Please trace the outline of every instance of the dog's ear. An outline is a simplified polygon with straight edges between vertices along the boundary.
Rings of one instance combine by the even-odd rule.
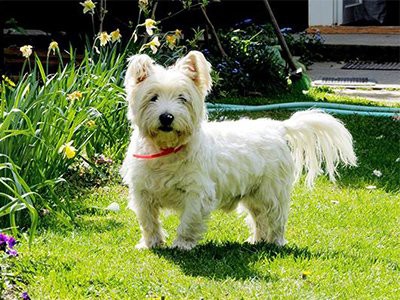
[[[210,75],[211,69],[211,64],[207,61],[202,53],[198,51],[190,51],[186,56],[177,61],[176,66],[178,69],[193,80],[195,84],[205,96],[211,89],[212,85],[212,80]]]
[[[146,79],[152,72],[154,67],[154,62],[148,55],[142,54],[132,56],[128,60],[128,66],[125,77],[124,85],[128,93],[135,85],[140,83]]]

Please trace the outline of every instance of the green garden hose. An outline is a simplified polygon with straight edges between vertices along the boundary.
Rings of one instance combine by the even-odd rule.
[[[207,108],[209,112],[222,111],[231,111],[254,112],[274,110],[299,110],[313,108],[317,108],[333,114],[352,115],[374,116],[379,117],[391,117],[400,116],[400,108],[369,106],[350,105],[320,102],[292,102],[286,103],[254,106],[248,105],[220,104],[207,103]]]

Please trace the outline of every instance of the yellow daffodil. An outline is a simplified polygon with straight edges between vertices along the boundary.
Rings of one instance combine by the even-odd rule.
[[[92,128],[96,126],[96,124],[94,120],[90,120],[85,124],[90,128]]]
[[[74,91],[74,92],[67,95],[67,99],[71,101],[80,100],[82,97],[83,96],[81,92],[79,91]]]
[[[302,273],[302,277],[303,279],[307,279],[307,277],[311,275],[311,272],[309,271],[303,271]]]
[[[120,33],[119,29],[115,29],[117,30],[111,32],[110,34],[111,40],[113,43],[118,42],[121,40],[122,35]]]
[[[72,146],[73,140],[71,140],[71,141],[61,146],[58,151],[59,154],[63,153],[66,158],[71,159],[75,157],[77,149],[76,148]]]
[[[153,54],[155,54],[157,52],[158,48],[156,48],[160,46],[160,43],[157,36],[156,35],[151,41],[147,43],[142,46],[139,52],[140,52],[145,49],[149,47],[151,48]]]
[[[4,75],[2,75],[3,80],[8,86],[15,87],[16,85],[10,78]]]
[[[156,48],[160,46],[160,41],[159,43],[158,37],[154,37],[153,40],[148,43],[150,48],[151,48],[153,54],[155,54],[156,53],[158,49]]]
[[[154,32],[153,33],[153,29],[155,29],[156,28],[155,23],[156,25],[156,21],[152,19],[148,18],[149,19],[146,19],[144,24],[146,28],[146,32],[147,32],[149,36],[152,36]]]
[[[32,53],[32,46],[30,45],[25,45],[21,47],[20,46],[20,50],[21,52],[23,57],[28,58],[29,58],[29,57]]]
[[[92,14],[94,13],[94,8],[95,10],[96,4],[91,0],[87,0],[83,2],[80,2],[80,3],[83,7],[83,12],[84,14],[88,13],[88,12]]]
[[[148,0],[140,0],[138,1],[139,7],[143,10],[144,8],[145,10],[148,5]]]
[[[178,29],[176,29],[174,35],[178,38],[180,38],[182,35],[182,31]]]
[[[57,49],[58,50],[59,48],[58,43],[56,41],[52,41],[49,45],[48,49],[48,53],[51,53],[49,52],[53,51],[53,55],[55,55]]]
[[[175,35],[168,35],[166,36],[166,40],[168,47],[172,50],[173,50],[176,44],[177,38]]]
[[[100,42],[100,46],[105,46],[111,39],[110,35],[106,32],[101,32],[99,35]]]

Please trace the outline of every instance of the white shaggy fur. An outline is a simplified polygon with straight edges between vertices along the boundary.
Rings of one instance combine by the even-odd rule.
[[[121,172],[125,183],[129,185],[129,206],[135,211],[141,227],[142,235],[138,248],[151,248],[164,244],[164,234],[159,219],[160,209],[171,209],[180,214],[180,223],[173,247],[188,250],[195,246],[206,229],[206,221],[211,212],[216,209],[231,211],[240,205],[248,214],[247,221],[252,233],[248,241],[253,243],[264,241],[282,245],[286,243],[284,235],[288,217],[291,190],[294,182],[305,168],[307,175],[306,181],[311,186],[316,176],[322,173],[323,164],[331,180],[335,179],[336,167],[340,161],[348,165],[356,165],[352,144],[352,138],[341,122],[330,115],[317,110],[298,112],[285,122],[266,119],[219,122],[207,122],[204,100],[211,87],[210,65],[200,52],[192,51],[173,66],[167,69],[157,65],[147,55],[135,55],[129,61],[125,82],[129,106],[128,115],[134,129],[129,148]],[[179,152],[152,159],[135,158],[133,154],[155,154],[167,148],[174,148],[184,145]],[[169,130],[163,130],[160,116],[167,113],[174,117]]]

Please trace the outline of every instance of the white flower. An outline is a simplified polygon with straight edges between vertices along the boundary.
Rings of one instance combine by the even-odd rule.
[[[30,45],[25,45],[21,47],[20,48],[21,53],[22,51],[22,56],[26,58],[30,58],[29,57],[32,53],[32,46]]]
[[[376,186],[373,185],[369,185],[365,187],[367,188],[365,189],[372,190],[376,189]]]
[[[134,31],[132,36],[133,36],[134,43],[136,43],[137,39],[138,41],[138,36],[136,32],[137,31]]]
[[[111,36],[106,32],[102,32],[99,34],[100,46],[104,46],[111,40]]]
[[[88,12],[92,14],[94,13],[94,8],[95,10],[96,4],[92,2],[94,1],[89,0],[85,0],[87,1],[81,2],[80,3],[83,7],[83,12],[84,14],[88,13]]]
[[[120,207],[118,203],[114,202],[112,202],[112,203],[104,209],[111,211],[116,212],[120,211]]]
[[[378,170],[374,170],[373,172],[373,176],[374,175],[378,177],[381,177],[382,176],[382,172]]]
[[[157,24],[156,23],[156,21],[152,19],[149,18],[145,20],[144,24],[146,28],[146,31],[150,37],[151,36],[153,35],[153,29],[154,29],[157,27],[153,25]]]
[[[153,40],[147,43],[142,46],[139,52],[140,52],[145,49],[149,47],[151,48],[153,54],[157,53],[158,48],[156,48],[160,46],[160,43],[157,36],[153,38]]]
[[[395,161],[396,163],[400,162],[400,157],[398,157]]]
[[[145,9],[148,5],[148,0],[139,0],[138,2],[139,6],[141,9]]]

